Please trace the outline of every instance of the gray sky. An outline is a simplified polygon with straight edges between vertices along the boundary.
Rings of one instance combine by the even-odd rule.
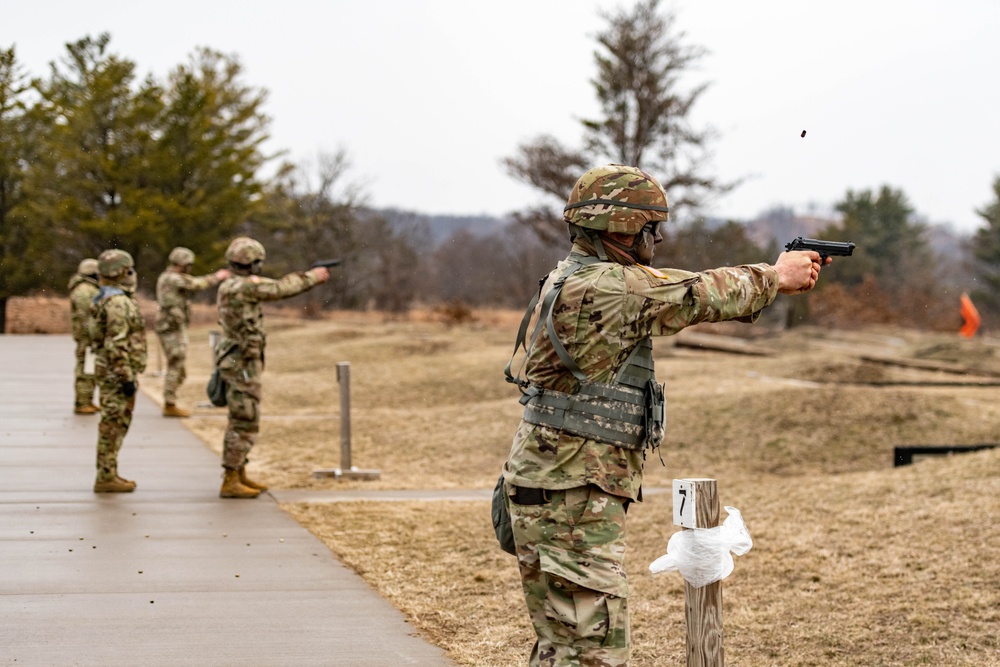
[[[344,147],[352,160],[351,180],[363,182],[371,205],[430,213],[499,215],[543,199],[506,175],[499,162],[521,143],[546,132],[575,147],[582,138],[578,119],[598,113],[591,87],[595,33],[605,25],[598,10],[631,5],[633,0],[512,0],[490,3],[467,0],[263,1],[5,0],[0,15],[0,48],[16,44],[18,58],[30,75],[46,75],[48,63],[64,56],[66,42],[108,31],[113,52],[136,61],[141,77],[150,72],[161,78],[201,45],[240,57],[246,82],[271,91],[265,110],[273,119],[269,151],[285,150],[297,162]],[[824,212],[850,189],[901,187],[918,213],[931,222],[949,222],[966,232],[982,224],[974,210],[990,203],[992,180],[1000,174],[1000,87],[996,84],[1000,53],[1000,3],[993,0],[838,0],[834,2],[793,0],[667,0],[689,42],[710,50],[686,85],[712,84],[693,113],[695,124],[717,128],[712,168],[723,179],[747,178],[735,192],[714,204],[709,214],[745,219],[777,204]]]

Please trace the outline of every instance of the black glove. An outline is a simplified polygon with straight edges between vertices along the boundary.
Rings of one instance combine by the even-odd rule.
[[[131,381],[122,382],[121,386],[122,392],[126,398],[130,398],[135,395],[137,388],[136,383]]]

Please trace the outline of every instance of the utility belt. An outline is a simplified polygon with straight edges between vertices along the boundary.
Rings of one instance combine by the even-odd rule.
[[[640,450],[659,446],[664,431],[665,413],[662,387],[653,380],[648,380],[642,390],[621,384],[582,383],[578,392],[571,394],[529,386],[520,401],[525,407],[522,418],[525,422],[549,427],[568,433],[631,450]]]
[[[524,506],[538,506],[547,505],[552,499],[552,494],[566,490],[557,490],[541,488],[523,487],[513,485],[509,485],[509,490],[510,498],[513,503]],[[631,502],[642,502],[643,498],[641,486],[635,501],[628,498],[622,498],[623,507],[627,513]]]

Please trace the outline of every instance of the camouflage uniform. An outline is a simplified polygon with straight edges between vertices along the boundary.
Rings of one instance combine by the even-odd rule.
[[[75,398],[74,407],[77,412],[96,412],[93,406],[93,399],[96,382],[95,376],[84,371],[86,351],[90,346],[91,320],[90,310],[93,299],[98,294],[97,262],[94,258],[81,261],[78,272],[70,280],[68,284],[71,312],[72,335],[75,342]]]
[[[645,450],[621,448],[592,438],[522,420],[516,433],[504,473],[524,595],[537,638],[530,660],[531,666],[596,665],[613,667],[629,664],[628,588],[624,558],[626,541],[625,512],[628,502],[639,500]],[[661,271],[644,265],[608,260],[585,264],[566,279],[552,310],[552,323],[558,340],[591,382],[610,383],[636,344],[650,336],[671,335],[694,323],[753,318],[777,296],[778,273],[769,265],[752,265],[693,273],[676,270]],[[525,378],[532,387],[574,394],[580,383],[567,369],[547,335],[542,333],[528,351],[524,364]],[[543,299],[574,255],[592,257],[596,253],[588,235],[577,236],[571,257],[560,263],[543,284],[533,318],[540,317]],[[534,499],[524,505],[521,493]]]
[[[168,406],[176,403],[178,389],[186,377],[185,361],[189,340],[187,329],[190,321],[191,309],[189,301],[194,292],[214,287],[221,282],[221,278],[213,274],[198,276],[178,272],[169,268],[158,277],[156,288],[156,295],[159,308],[154,325],[154,329],[158,336],[167,361],[167,368],[164,380],[163,394],[164,404]],[[171,254],[172,258],[177,250],[187,250],[183,248],[177,248]],[[195,256],[188,251],[192,263]]]
[[[96,349],[96,374],[99,383],[101,412],[97,448],[97,477],[95,491],[101,485],[122,481],[117,472],[117,456],[131,423],[139,376],[146,368],[147,354],[143,316],[132,294],[135,285],[104,269],[105,260],[114,267],[126,261],[131,270],[131,256],[119,250],[104,251],[99,259],[102,263],[102,287],[92,303],[93,332]]]
[[[227,384],[226,396],[229,414],[223,449],[223,466],[230,470],[242,470],[259,431],[261,388],[261,376],[264,366],[264,351],[266,340],[263,324],[262,302],[284,299],[306,291],[321,282],[310,272],[299,272],[288,274],[277,280],[254,275],[247,275],[236,268],[233,274],[220,285],[217,298],[222,335],[215,351],[217,364],[222,378]],[[233,245],[242,239],[235,239]]]

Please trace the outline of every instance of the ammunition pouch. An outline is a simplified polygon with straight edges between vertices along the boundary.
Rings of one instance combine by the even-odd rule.
[[[493,491],[491,503],[491,515],[496,537],[500,547],[503,551],[512,555],[516,555],[516,547],[513,535],[511,519],[507,505],[506,485],[502,474],[501,474]]]
[[[223,364],[227,364],[229,368],[234,366],[232,358],[227,363],[227,358],[239,347],[233,343],[223,349],[221,345],[214,351],[215,357],[215,367],[206,387],[206,393],[211,403],[217,407],[225,407],[227,404],[227,383],[221,375],[220,368]]]
[[[525,407],[522,419],[529,423],[545,426],[626,449],[642,451],[647,447],[656,448],[662,441],[665,429],[665,406],[662,386],[656,382],[652,372],[652,343],[648,338],[640,341],[618,374],[614,383],[582,382],[577,392],[572,394],[546,389],[531,385],[525,391],[520,401]]]
[[[215,368],[206,387],[206,393],[213,406],[220,407],[225,407],[227,404],[227,385],[226,381],[222,379],[219,369]]]

